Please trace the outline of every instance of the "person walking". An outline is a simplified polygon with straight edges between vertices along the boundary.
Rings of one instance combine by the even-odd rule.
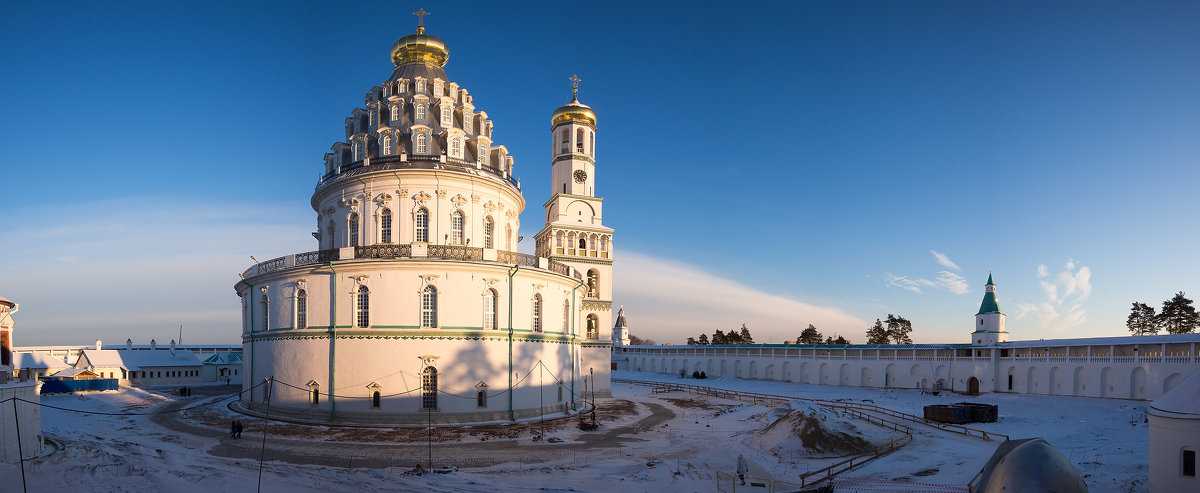
[[[230,435],[230,438],[236,438],[237,431],[238,425],[237,427],[237,422],[238,421],[235,420],[231,421]]]
[[[746,460],[743,455],[739,454],[737,461],[737,474],[741,483],[741,485],[745,486],[745,476],[748,472],[748,464]]]
[[[242,436],[243,426],[241,422],[240,421],[236,421],[236,438],[240,439]]]

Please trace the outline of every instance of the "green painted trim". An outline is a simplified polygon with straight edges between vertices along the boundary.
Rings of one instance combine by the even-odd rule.
[[[566,255],[555,255],[547,258],[562,263],[572,262],[602,265],[611,265],[613,262],[613,258],[603,259],[588,257],[578,257]]]
[[[420,326],[396,325],[372,325],[369,329],[420,329]]]
[[[556,157],[552,159],[552,164],[562,161],[573,160],[577,160],[595,164],[595,160],[585,154],[571,153],[569,154],[561,155]]]
[[[485,330],[481,326],[477,327],[473,326],[441,326],[436,329],[449,330]]]

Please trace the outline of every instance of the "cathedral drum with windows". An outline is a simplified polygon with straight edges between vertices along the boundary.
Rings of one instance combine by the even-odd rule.
[[[255,263],[235,285],[243,307],[244,390],[239,406],[249,413],[264,412],[310,422],[415,424],[513,420],[583,408],[592,397],[610,397],[609,362],[611,304],[612,229],[601,225],[600,199],[594,196],[596,114],[576,98],[552,114],[554,192],[546,207],[546,225],[537,236],[537,255],[517,254],[519,215],[526,205],[507,148],[492,141],[493,125],[466,90],[446,77],[447,45],[418,26],[417,33],[401,37],[390,49],[395,70],[383,83],[366,92],[365,103],[346,120],[346,139],[333,145],[310,203],[317,214],[317,250]]]

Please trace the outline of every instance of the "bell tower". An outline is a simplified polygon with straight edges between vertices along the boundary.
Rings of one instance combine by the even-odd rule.
[[[595,153],[596,115],[592,109],[578,101],[578,76],[572,76],[572,101],[554,111],[551,120],[552,187],[550,200],[545,203],[546,226],[535,236],[537,255],[571,266],[583,276],[583,301],[574,314],[577,320],[576,333],[585,339],[609,339],[612,319],[612,264],[613,260],[612,229],[602,224],[602,198],[597,197],[595,191]]]
[[[987,346],[1008,341],[1008,334],[1005,330],[1005,315],[1000,310],[996,296],[996,287],[990,274],[986,285],[985,294],[978,312],[975,317],[976,321],[971,344],[978,346]]]

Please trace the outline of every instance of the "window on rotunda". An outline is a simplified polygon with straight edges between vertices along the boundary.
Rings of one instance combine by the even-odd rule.
[[[380,239],[381,243],[392,243],[392,214],[389,208],[384,208],[380,215]]]
[[[429,410],[433,410],[437,409],[438,399],[438,373],[435,367],[429,366],[422,371],[422,409]]]
[[[360,286],[357,292],[355,303],[355,326],[359,328],[364,328],[369,326],[369,289],[365,286]]]
[[[491,249],[494,248],[493,239],[494,223],[490,216],[485,218],[484,225],[484,244],[483,248]]]
[[[570,312],[570,306],[568,300],[564,300],[563,305],[563,310],[562,333],[567,334],[569,330]]]
[[[390,108],[390,120],[394,122],[400,120],[400,112],[398,104],[392,104]]]
[[[296,318],[295,329],[307,329],[307,295],[306,290],[301,289],[296,292]]]
[[[451,157],[462,158],[463,156],[462,138],[454,135],[449,136],[450,146],[450,153]]]
[[[452,215],[452,221],[451,244],[460,245],[464,243],[464,214],[460,211],[455,211]]]
[[[490,156],[488,151],[489,147],[488,144],[481,142],[479,145],[479,162],[483,164],[488,164]]]
[[[423,133],[418,133],[415,137],[415,153],[419,155],[424,155],[428,153],[428,137]]]
[[[269,310],[270,306],[269,302],[269,298],[264,294],[261,299],[262,315],[261,320],[262,324],[262,328],[261,330],[265,331],[269,330]]]
[[[360,221],[357,213],[351,213],[348,220],[348,246],[353,247],[359,246],[359,233]]]
[[[426,103],[422,102],[418,102],[414,104],[414,111],[415,115],[414,118],[415,122],[420,123],[425,123],[426,115]]]
[[[441,114],[440,122],[442,127],[445,128],[451,127],[453,124],[453,116],[452,107],[444,102],[440,104]]]
[[[383,152],[385,156],[392,155],[393,153],[392,144],[392,140],[390,136],[384,136],[383,143]]]
[[[414,242],[429,242],[428,215],[428,210],[424,208],[419,208],[414,215],[414,225],[415,227]]]
[[[540,294],[535,294],[532,300],[531,327],[534,332],[542,332],[542,299]]]
[[[437,328],[437,289],[433,286],[427,285],[422,292],[420,309],[421,319],[421,326],[425,328]]]
[[[493,330],[497,328],[497,295],[496,291],[492,289],[487,289],[483,298],[483,319],[482,328],[485,330]]]

